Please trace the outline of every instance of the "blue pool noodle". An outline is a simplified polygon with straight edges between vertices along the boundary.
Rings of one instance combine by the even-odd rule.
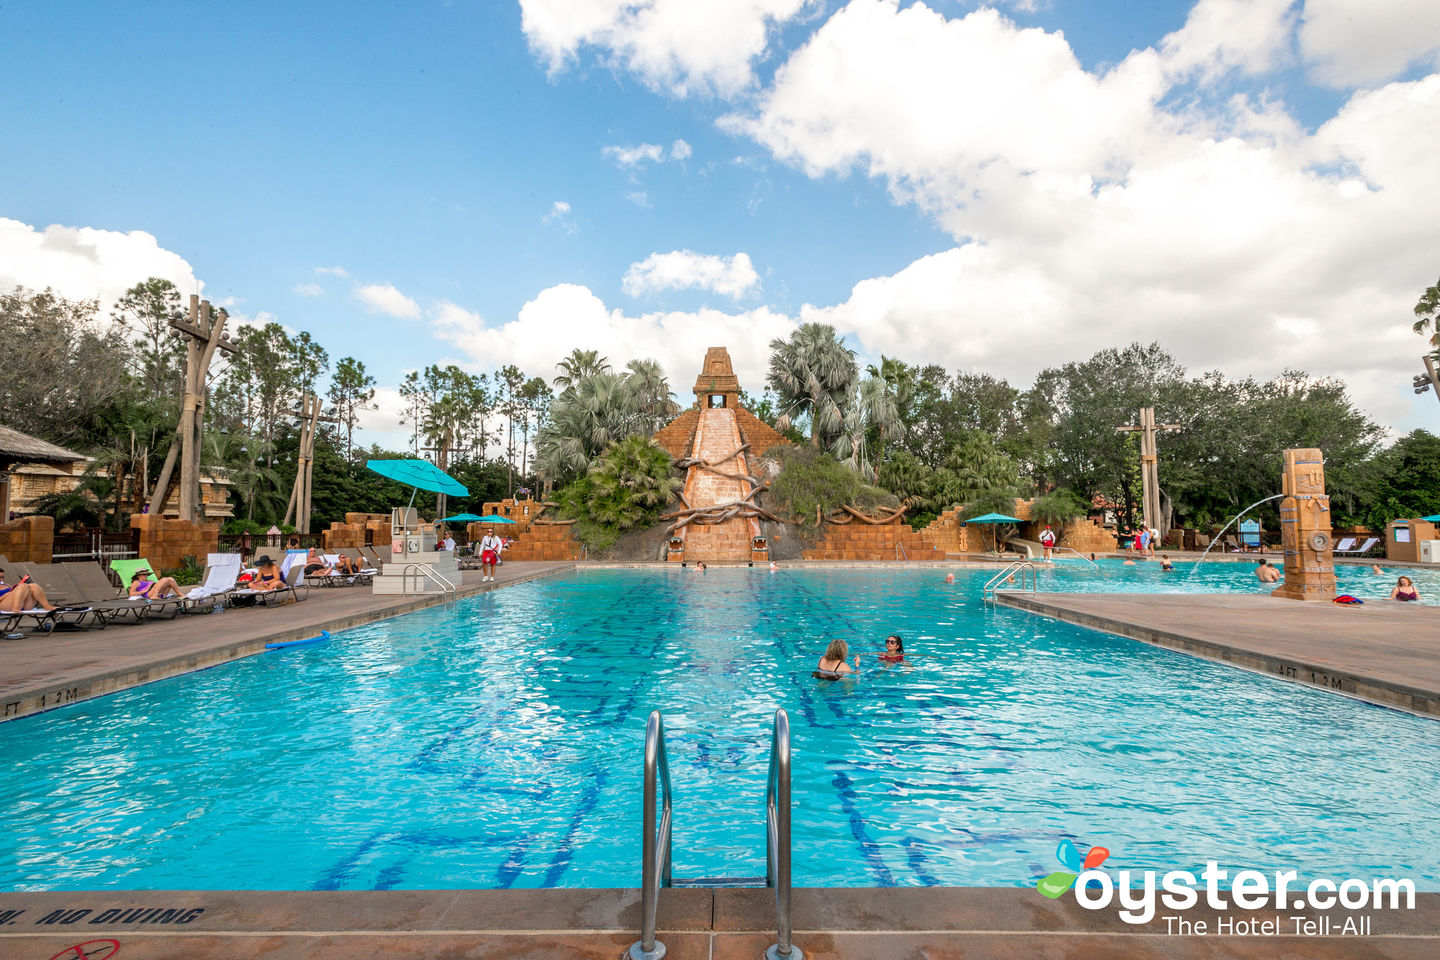
[[[313,645],[329,641],[331,639],[330,634],[326,631],[322,630],[320,634],[314,637],[306,638],[290,641],[266,643],[265,648],[268,650],[279,650],[293,647]]]

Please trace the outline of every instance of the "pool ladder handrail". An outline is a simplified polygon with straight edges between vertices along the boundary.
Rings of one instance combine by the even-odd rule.
[[[896,552],[896,560],[899,561],[903,556],[904,562],[909,563],[908,554],[903,545],[897,541],[895,544]]]
[[[791,742],[788,715],[784,709],[777,709],[774,718],[766,797],[767,853],[766,885],[775,889],[775,902],[777,914],[777,941],[765,951],[766,960],[803,960],[803,951],[792,943],[792,879],[791,862],[792,844],[791,821]]]
[[[660,960],[667,954],[665,945],[656,939],[659,890],[673,885],[671,831],[673,802],[662,716],[658,710],[651,713],[647,722],[644,764],[644,795],[642,815],[642,918],[641,939],[630,946],[627,956],[633,960]],[[791,896],[791,744],[788,715],[783,709],[777,709],[774,721],[766,792],[767,886],[774,889],[777,914],[777,941],[765,951],[766,960],[804,960],[804,952],[792,943]],[[657,823],[657,799],[661,805]]]
[[[985,602],[994,603],[998,584],[1004,582],[1006,577],[1016,572],[1020,573],[1020,581],[1014,589],[1023,590],[1027,582],[1031,593],[1036,592],[1038,580],[1037,568],[1034,563],[1029,560],[1018,560],[1010,563],[986,583],[982,589],[982,598]]]
[[[647,722],[644,761],[644,779],[642,859],[642,918],[641,939],[629,948],[628,956],[633,960],[659,960],[665,956],[666,946],[656,939],[659,890],[672,885],[671,829],[673,801],[662,715],[657,709],[651,712]],[[657,824],[657,793],[662,807]]]
[[[1051,549],[1057,551],[1066,551],[1074,554],[1089,563],[1098,570],[1098,563],[1073,548],[1069,547],[1056,546]]]
[[[406,565],[402,571],[401,576],[402,590],[406,579],[414,573],[418,584],[419,575],[422,574],[427,578],[438,585],[446,598],[452,598],[456,596],[457,590],[455,584],[436,572],[427,564],[412,562]]]

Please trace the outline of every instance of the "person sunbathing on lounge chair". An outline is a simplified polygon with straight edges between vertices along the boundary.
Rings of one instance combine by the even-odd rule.
[[[338,573],[335,568],[327,564],[316,548],[309,548],[303,569],[306,576],[330,576]]]
[[[148,570],[138,570],[133,574],[128,593],[130,597],[142,597],[148,599],[160,599],[171,596],[179,596],[181,592],[177,581],[171,577],[162,577],[152,581],[147,578],[154,575]]]
[[[285,582],[278,566],[269,555],[263,555],[257,559],[257,573],[250,585],[250,589],[257,591],[271,591],[285,588]]]
[[[4,582],[4,571],[0,569],[0,613],[14,613],[25,610],[43,609],[49,611],[56,610],[55,606],[49,603],[44,591],[35,583],[23,580],[20,584],[8,585]]]

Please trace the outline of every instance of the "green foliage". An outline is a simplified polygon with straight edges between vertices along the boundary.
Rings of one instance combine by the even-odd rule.
[[[1371,490],[1367,505],[1356,518],[1373,530],[1380,531],[1390,520],[1416,518],[1440,513],[1440,437],[1423,430],[1416,430],[1401,439],[1391,448],[1376,458],[1367,478]]]
[[[767,493],[781,516],[791,515],[801,525],[814,525],[818,506],[823,516],[846,504],[869,513],[881,508],[893,509],[899,505],[898,499],[888,491],[865,484],[857,473],[838,461],[830,454],[809,445],[789,445],[774,448],[766,453],[767,458],[779,460],[780,470]]]
[[[180,586],[194,585],[202,582],[204,575],[204,566],[193,556],[186,556],[181,558],[181,565],[175,568],[162,571],[162,575],[173,577]]]
[[[844,411],[847,400],[858,379],[858,368],[854,352],[845,346],[833,327],[825,324],[809,323],[802,325],[788,340],[772,339],[767,386],[776,393],[785,425],[802,416],[810,420],[811,444],[828,449],[835,443],[844,429]]]
[[[585,475],[564,488],[558,496],[562,515],[577,522],[577,533],[592,551],[607,549],[624,531],[654,523],[661,510],[684,485],[675,470],[672,456],[651,439],[633,435],[612,445],[591,466]]]
[[[548,420],[536,435],[535,473],[554,483],[563,483],[582,474],[601,453],[632,434],[649,437],[679,411],[659,364],[652,360],[632,360],[623,374],[611,373],[607,362],[592,351],[576,351],[559,365],[563,375],[555,378],[557,386],[563,385],[562,392],[548,404]]]
[[[1030,511],[1032,519],[1044,524],[1059,525],[1076,518],[1085,516],[1090,511],[1090,504],[1069,489],[1058,489],[1036,498],[1031,504]]]

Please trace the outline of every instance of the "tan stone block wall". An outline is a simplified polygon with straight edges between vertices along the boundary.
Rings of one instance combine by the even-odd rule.
[[[518,537],[504,553],[504,559],[519,561],[557,561],[578,559],[581,551],[581,545],[574,532],[574,524],[537,524],[524,534]]]
[[[142,514],[136,514],[131,516],[131,528],[139,531],[139,556],[157,568],[156,573],[180,566],[185,557],[194,557],[203,564],[207,553],[218,552],[219,523],[194,523],[176,518]]]
[[[358,548],[364,546],[364,535],[365,529],[363,524],[332,522],[329,529],[321,532],[323,548],[331,551],[343,548]]]
[[[700,415],[700,410],[693,408],[683,412],[658,432],[654,437],[655,442],[664,448],[676,459],[682,459],[688,455]]]
[[[955,508],[943,512],[920,533],[942,553],[953,554],[962,554],[968,552],[969,536],[967,527],[963,524],[959,509]]]
[[[827,524],[824,536],[814,547],[802,552],[803,559],[826,560],[849,560],[874,562],[893,561],[936,561],[945,559],[945,551],[924,535],[913,530],[905,523],[867,524],[857,522],[849,524]]]
[[[52,562],[53,554],[54,519],[47,516],[28,516],[0,524],[0,554],[15,562],[48,564]]]
[[[1112,553],[1118,550],[1118,541],[1115,535],[1105,528],[1100,522],[1086,518],[1080,518],[1065,522],[1060,533],[1059,543],[1085,554],[1094,553]]]

